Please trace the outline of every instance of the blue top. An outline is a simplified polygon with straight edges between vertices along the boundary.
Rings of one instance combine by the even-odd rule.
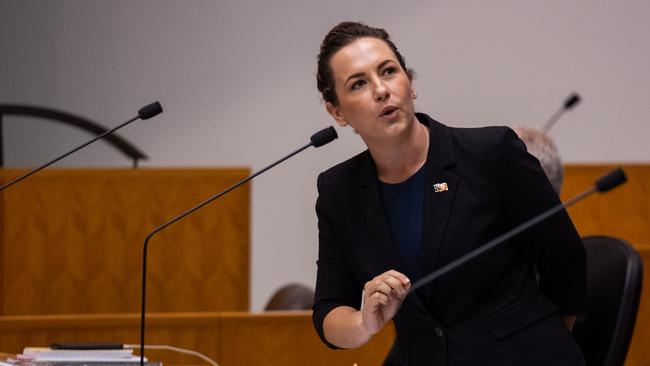
[[[420,170],[404,182],[393,184],[379,182],[379,188],[382,200],[385,216],[389,226],[392,238],[407,275],[412,283],[421,277],[420,260],[424,196],[424,165]]]

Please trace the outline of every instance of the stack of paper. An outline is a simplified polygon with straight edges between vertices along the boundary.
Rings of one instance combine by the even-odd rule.
[[[68,350],[54,349],[43,347],[26,347],[23,352],[14,359],[7,360],[7,362],[16,366],[31,366],[29,365],[41,366],[45,365],[52,366],[134,366],[140,362],[140,357],[134,354],[132,349],[81,350]],[[152,363],[147,362],[147,366],[162,366],[160,362]]]

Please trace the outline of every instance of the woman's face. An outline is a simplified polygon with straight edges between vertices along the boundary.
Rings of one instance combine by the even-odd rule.
[[[368,145],[401,136],[415,121],[413,102],[415,94],[407,74],[388,45],[383,41],[376,38],[366,37],[357,39],[334,54],[330,61],[338,104],[326,103],[327,110],[335,119],[340,126],[353,126]]]

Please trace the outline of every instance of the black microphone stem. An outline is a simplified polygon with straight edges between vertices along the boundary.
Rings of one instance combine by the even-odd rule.
[[[91,140],[56,158],[33,170],[23,175],[0,187],[0,191],[5,189],[41,170],[68,156],[73,153],[77,151],[111,133],[115,131],[140,118],[140,116],[136,116],[129,120],[112,129],[105,132]]]
[[[563,107],[554,113],[554,114],[546,123],[542,129],[544,132],[548,132],[554,125],[564,113],[567,110]]]
[[[433,272],[423,277],[414,283],[409,290],[407,295],[413,292],[437,278],[456,268],[489,250],[535,225],[562,210],[569,207],[597,191],[597,187],[593,187],[568,200],[564,203],[561,203],[544,212],[544,213],[529,220],[509,231],[501,235],[472,251],[439,268]]]
[[[143,256],[142,275],[141,313],[141,319],[140,330],[141,334],[140,341],[140,366],[144,366],[145,334],[145,310],[146,288],[146,269],[148,246],[149,241],[152,237],[154,235],[170,225],[190,214],[205,206],[216,199],[256,177],[309,147],[315,144],[311,142],[302,147],[246,178],[236,183],[223,191],[182,213],[171,220],[160,226],[150,233],[146,238],[144,242]]]

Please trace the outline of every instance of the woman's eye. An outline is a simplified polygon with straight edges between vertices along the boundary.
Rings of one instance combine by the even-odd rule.
[[[364,85],[365,83],[365,81],[363,80],[357,80],[351,85],[351,89],[354,90],[358,89]]]
[[[396,72],[396,68],[394,67],[386,67],[388,68],[384,69],[384,75],[390,75],[395,73]]]

